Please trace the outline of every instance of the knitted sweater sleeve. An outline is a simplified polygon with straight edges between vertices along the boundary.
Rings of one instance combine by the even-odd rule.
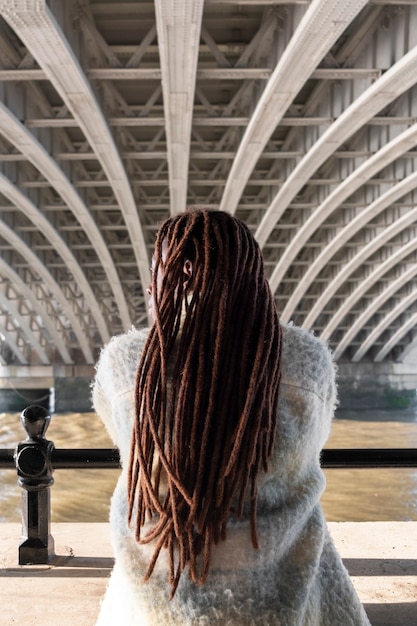
[[[114,444],[120,448],[125,447],[126,439],[130,439],[131,427],[133,422],[134,394],[136,372],[140,357],[148,335],[148,329],[137,330],[133,329],[125,334],[113,337],[109,343],[102,350],[96,368],[96,374],[92,389],[92,400],[94,409],[102,420]]]
[[[103,422],[110,437],[113,443],[117,446],[117,438],[116,431],[113,425],[111,417],[111,405],[107,398],[104,390],[96,376],[92,389],[92,401],[94,410]]]
[[[302,424],[298,424],[301,431],[308,422],[314,430],[314,441],[319,451],[329,436],[331,424],[337,403],[336,368],[331,352],[325,343],[310,332],[297,327],[283,325],[284,341],[282,362],[283,408],[287,404],[289,410],[302,418]]]

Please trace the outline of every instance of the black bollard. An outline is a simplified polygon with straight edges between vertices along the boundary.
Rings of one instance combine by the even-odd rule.
[[[19,565],[49,563],[54,554],[54,541],[50,531],[50,487],[53,483],[52,453],[54,449],[54,443],[45,439],[45,433],[49,425],[51,418],[48,412],[43,406],[31,405],[23,410],[21,414],[21,421],[28,435],[25,441],[19,443],[16,449],[15,457],[19,484],[23,489],[22,494],[22,540],[19,546]]]

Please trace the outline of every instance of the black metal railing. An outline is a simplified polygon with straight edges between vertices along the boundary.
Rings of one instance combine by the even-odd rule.
[[[50,488],[53,483],[53,470],[58,469],[108,469],[121,468],[118,449],[99,449],[95,448],[77,449],[56,449],[53,442],[47,440],[45,434],[51,418],[47,410],[43,406],[31,405],[21,412],[21,421],[27,433],[26,439],[18,444],[15,449],[0,449],[0,469],[17,469],[18,483],[22,488],[22,538],[19,548],[19,565],[50,563],[54,555],[54,542],[50,530]],[[323,449],[321,455],[321,467],[330,469],[396,468],[417,468],[417,448],[362,448],[358,449]]]
[[[417,448],[333,448],[331,449],[323,449],[321,453],[321,466],[325,469],[348,469],[385,468],[417,468]],[[54,448],[51,454],[52,469],[116,469],[121,467],[118,448],[72,448],[68,449],[62,448],[58,449]],[[0,449],[0,469],[17,469],[16,458],[16,449]]]

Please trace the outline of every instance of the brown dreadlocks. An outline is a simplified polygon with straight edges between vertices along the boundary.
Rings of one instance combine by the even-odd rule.
[[[274,301],[265,274],[259,246],[247,227],[228,213],[196,209],[178,215],[164,222],[157,235],[154,257],[153,290],[156,311],[155,319],[139,364],[136,381],[136,414],[132,438],[129,474],[129,523],[135,518],[136,538],[139,543],[155,542],[155,551],[144,578],[150,578],[162,547],[169,553],[171,594],[172,598],[183,571],[188,564],[190,578],[199,585],[205,582],[209,568],[211,546],[226,538],[226,526],[230,516],[241,517],[246,501],[250,506],[252,544],[257,547],[256,521],[257,477],[260,470],[267,471],[267,461],[272,452],[276,422],[280,374],[281,332]],[[193,273],[186,281],[183,268],[187,260],[192,263]],[[143,537],[140,530],[151,519],[151,529]],[[158,271],[162,273],[162,287],[157,284]]]

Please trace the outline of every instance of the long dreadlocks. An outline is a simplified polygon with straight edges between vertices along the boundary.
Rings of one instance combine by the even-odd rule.
[[[241,517],[246,502],[250,503],[251,537],[254,548],[258,546],[256,530],[257,477],[260,470],[267,471],[267,462],[272,452],[276,423],[281,353],[281,331],[273,298],[265,275],[260,250],[248,228],[228,213],[196,209],[170,218],[160,227],[155,244],[153,282],[155,320],[138,367],[136,382],[136,413],[132,439],[129,473],[129,522],[135,519],[137,542],[142,543],[155,542],[155,549],[144,579],[150,578],[162,548],[167,548],[169,557],[171,593],[173,597],[181,575],[188,564],[190,578],[199,585],[205,582],[209,568],[211,546],[226,538],[226,526],[230,516]],[[191,260],[193,270],[189,280],[185,280],[184,263]],[[140,530],[148,520],[152,520],[151,529],[143,537]],[[163,274],[162,287],[157,282],[158,271]]]

